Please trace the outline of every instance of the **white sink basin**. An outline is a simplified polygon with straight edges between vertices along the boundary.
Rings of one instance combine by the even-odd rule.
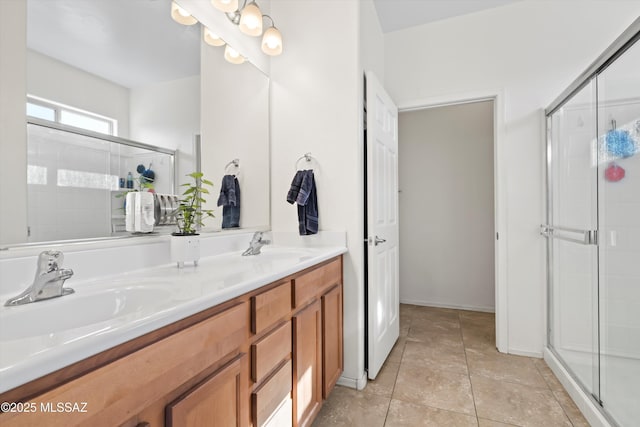
[[[73,330],[118,318],[134,316],[137,318],[154,313],[160,308],[168,306],[173,299],[173,293],[170,287],[148,285],[139,285],[88,291],[78,290],[73,294],[61,297],[20,306],[4,307],[0,313],[0,342],[54,334]]]

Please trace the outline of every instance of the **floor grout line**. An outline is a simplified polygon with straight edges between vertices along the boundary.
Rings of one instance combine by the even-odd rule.
[[[467,366],[467,375],[470,387],[476,418],[476,422],[479,427],[480,422],[479,420],[475,396],[473,389],[473,384],[471,380],[471,372],[467,355],[465,342],[464,337],[462,330],[462,322],[460,316],[460,312],[458,312],[458,320],[460,327],[460,334],[462,342],[465,359],[465,362]]]

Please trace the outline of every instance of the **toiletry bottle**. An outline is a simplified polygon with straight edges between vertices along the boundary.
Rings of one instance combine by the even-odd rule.
[[[128,188],[133,188],[133,178],[131,173],[130,171],[127,175],[126,186]]]

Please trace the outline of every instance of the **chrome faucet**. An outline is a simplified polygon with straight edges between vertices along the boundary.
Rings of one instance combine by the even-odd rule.
[[[74,292],[73,289],[63,287],[65,281],[73,275],[72,269],[64,269],[60,268],[64,259],[63,253],[59,251],[45,251],[39,254],[35,277],[33,283],[21,294],[6,301],[5,306],[10,306],[21,305],[70,294]]]
[[[263,232],[259,231],[254,233],[253,237],[250,243],[250,247],[241,254],[244,256],[253,255],[257,255],[261,253],[261,249],[263,246],[271,243],[270,240],[263,239]]]

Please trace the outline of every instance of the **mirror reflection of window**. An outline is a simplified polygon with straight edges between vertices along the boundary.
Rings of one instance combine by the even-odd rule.
[[[77,128],[109,135],[117,136],[117,120],[88,111],[61,104],[51,100],[28,96],[27,99],[27,116],[30,117],[70,126]]]

